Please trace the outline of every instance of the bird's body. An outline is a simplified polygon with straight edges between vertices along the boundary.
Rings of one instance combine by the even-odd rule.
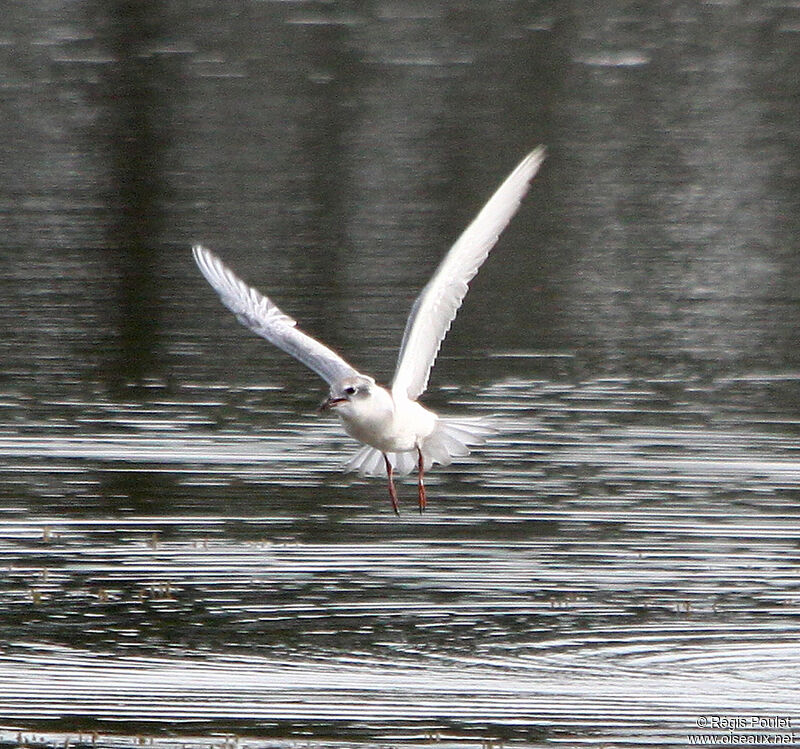
[[[224,302],[244,325],[301,361],[328,382],[331,391],[319,410],[333,412],[339,417],[346,433],[364,445],[345,467],[367,476],[387,472],[393,509],[398,511],[393,475],[418,469],[419,508],[425,508],[424,472],[435,462],[448,465],[454,457],[469,454],[469,446],[482,443],[492,430],[479,420],[442,418],[416,401],[424,391],[435,357],[473,277],[514,213],[545,156],[541,147],[529,154],[513,171],[450,250],[413,305],[403,337],[394,378],[389,390],[377,384],[374,379],[357,371],[328,347],[297,329],[296,323],[269,299],[234,275],[215,255],[197,244],[192,250],[198,266]]]
[[[413,451],[433,433],[437,425],[438,416],[418,402],[405,398],[395,398],[387,389],[372,383],[367,396],[343,401],[333,406],[347,434],[355,439],[384,453],[392,453]]]

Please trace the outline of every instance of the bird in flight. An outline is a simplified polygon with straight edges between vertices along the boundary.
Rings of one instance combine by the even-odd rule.
[[[541,146],[526,156],[504,181],[445,256],[433,276],[415,300],[407,321],[392,382],[388,389],[378,385],[373,378],[357,371],[334,351],[296,327],[296,321],[280,310],[270,299],[243,282],[211,252],[198,244],[191,248],[198,267],[224,303],[246,327],[306,365],[328,383],[331,391],[319,410],[333,413],[340,418],[344,431],[364,445],[344,468],[374,477],[386,472],[393,511],[399,514],[394,474],[405,475],[418,468],[418,505],[421,513],[427,504],[423,473],[434,463],[449,465],[454,457],[468,455],[470,445],[482,444],[493,430],[479,420],[441,417],[419,403],[417,399],[425,391],[435,358],[473,278],[519,206],[546,154]]]

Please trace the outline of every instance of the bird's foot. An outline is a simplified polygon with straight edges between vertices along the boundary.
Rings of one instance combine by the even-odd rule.
[[[395,515],[399,516],[399,512],[398,499],[395,487],[393,481],[389,485],[389,492],[393,510]]]
[[[395,515],[399,516],[398,498],[393,478],[393,474],[394,472],[393,467],[390,462],[387,455],[383,454],[388,480],[388,485],[390,498]]]
[[[420,448],[417,446],[418,460],[418,493],[419,511],[421,515],[427,507],[427,497],[423,479],[424,477],[424,462],[423,455]]]
[[[425,486],[420,481],[418,488],[419,511],[421,515],[425,511],[427,504],[427,496]]]

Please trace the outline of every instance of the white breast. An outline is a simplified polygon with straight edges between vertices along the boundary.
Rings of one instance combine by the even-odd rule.
[[[383,388],[373,387],[371,396],[353,404],[351,409],[336,409],[345,431],[354,438],[383,452],[401,452],[413,450],[435,429],[437,419],[436,415],[416,402],[405,399],[395,402],[390,393]]]

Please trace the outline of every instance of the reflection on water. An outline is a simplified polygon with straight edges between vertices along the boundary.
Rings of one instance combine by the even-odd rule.
[[[0,145],[0,362],[0,625],[0,743],[75,744],[81,735],[99,747],[145,741],[207,747],[234,735],[241,746],[384,746],[395,743],[452,746],[502,739],[532,745],[683,745],[703,714],[795,715],[800,701],[797,646],[800,357],[798,351],[798,8],[790,3],[629,6],[602,2],[588,15],[551,3],[439,8],[390,2],[364,7],[302,2],[223,5],[61,4],[33,13],[14,3],[0,37],[3,139]],[[525,204],[476,281],[438,361],[426,403],[446,413],[492,415],[500,434],[464,461],[431,473],[429,511],[416,514],[412,476],[401,487],[401,518],[393,518],[383,482],[344,475],[337,469],[356,447],[331,422],[313,415],[323,384],[235,324],[194,269],[187,247],[201,239],[356,365],[387,381],[410,303],[448,245],[520,155],[542,141],[551,153]]]

